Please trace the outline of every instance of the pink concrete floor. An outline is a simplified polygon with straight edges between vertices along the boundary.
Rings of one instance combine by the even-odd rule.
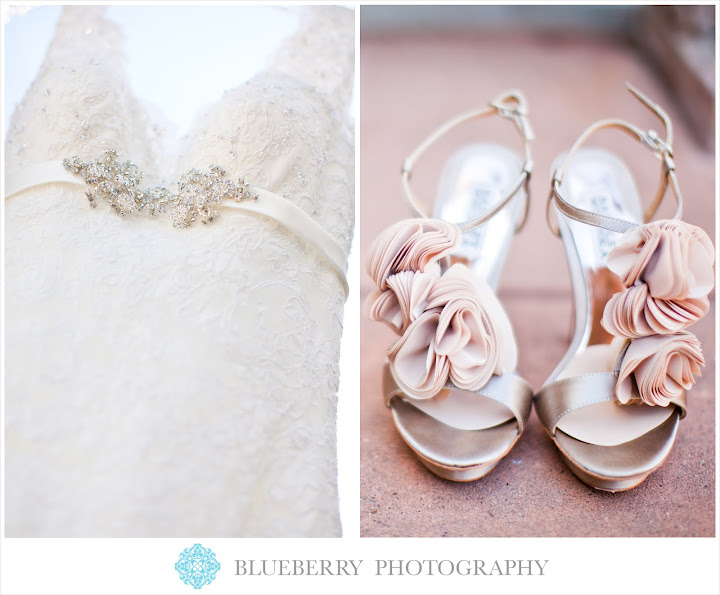
[[[667,109],[675,124],[676,168],[686,203],[684,220],[702,227],[715,238],[714,154],[696,146],[669,95],[640,57],[627,47],[599,40],[494,35],[441,37],[408,35],[401,37],[361,37],[361,144],[361,255],[364,264],[370,243],[384,227],[410,215],[401,193],[399,171],[403,159],[430,131],[453,115],[484,104],[504,89],[521,88],[527,96],[537,139],[533,146],[535,171],[531,184],[532,198],[529,224],[514,241],[498,293],[514,324],[520,351],[519,373],[538,389],[563,354],[569,340],[572,305],[569,279],[562,244],[547,230],[544,213],[551,163],[589,123],[605,117],[620,116],[646,128],[661,129],[656,120],[624,90],[624,81],[630,81]],[[528,428],[513,451],[485,478],[465,485],[446,481],[428,473],[396,433],[381,395],[380,376],[386,348],[395,337],[384,325],[369,321],[363,311],[361,323],[361,536],[713,536],[715,523],[715,306],[692,330],[703,343],[707,366],[689,397],[689,414],[681,424],[675,447],[666,463],[641,486],[627,493],[598,493],[579,481],[566,467],[533,412]],[[466,127],[431,151],[416,168],[413,183],[419,194],[431,202],[443,158],[462,143],[478,139],[503,140],[521,149],[507,122],[486,120]],[[608,133],[602,137],[630,165],[643,196],[652,197],[659,172],[658,162],[644,148],[621,135]],[[365,301],[372,288],[369,278],[362,276],[361,295]],[[671,215],[671,197],[661,214]]]

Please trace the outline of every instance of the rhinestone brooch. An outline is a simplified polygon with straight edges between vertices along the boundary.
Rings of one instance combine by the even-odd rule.
[[[213,207],[227,198],[240,202],[244,200],[254,200],[259,197],[250,191],[248,185],[242,177],[235,183],[226,177],[226,172],[217,165],[210,166],[209,171],[191,170],[182,175],[178,182],[178,191],[176,195],[163,187],[156,187],[145,190],[138,188],[144,173],[131,161],[119,162],[117,152],[107,148],[99,160],[83,162],[76,156],[62,160],[64,167],[73,173],[82,176],[91,188],[86,194],[91,207],[96,208],[98,200],[104,200],[119,214],[123,216],[146,210],[152,216],[168,211],[173,227],[186,228],[196,221],[206,224],[218,217],[218,213]]]

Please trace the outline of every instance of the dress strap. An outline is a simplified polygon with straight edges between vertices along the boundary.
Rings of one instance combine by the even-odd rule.
[[[320,252],[336,272],[342,283],[346,299],[349,292],[346,276],[347,255],[342,247],[324,228],[304,211],[288,200],[272,192],[248,185],[258,199],[239,202],[225,198],[218,206],[253,213],[276,221]],[[30,188],[49,183],[71,184],[82,187],[87,187],[85,180],[67,170],[61,161],[49,161],[30,165],[6,174],[5,185],[5,199]]]

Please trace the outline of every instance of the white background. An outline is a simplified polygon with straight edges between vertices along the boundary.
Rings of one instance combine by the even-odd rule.
[[[365,593],[370,592],[427,593],[720,593],[719,538],[677,539],[359,539],[359,371],[358,294],[358,244],[351,253],[349,279],[352,294],[346,305],[342,353],[338,421],[341,514],[344,535],[343,539],[215,539],[205,536],[189,536],[185,539],[5,539],[3,531],[0,593],[190,593],[195,591],[180,582],[173,566],[180,552],[197,541],[212,549],[223,566],[216,580],[202,593]],[[128,70],[136,94],[156,104],[175,125],[179,137],[199,109],[259,70],[278,39],[292,32],[297,19],[291,10],[269,6],[219,6],[209,7],[131,6],[110,6],[108,14],[125,28],[128,44]],[[6,128],[12,110],[32,81],[46,51],[60,8],[56,6],[38,8],[12,18],[3,2],[4,44],[3,124]],[[374,559],[482,559],[489,565],[496,559],[549,559],[544,576],[522,577],[374,577]],[[233,573],[236,558],[255,559],[364,559],[362,577],[235,577]],[[169,74],[159,79],[154,73],[160,71]],[[208,64],[228,65],[220,68],[207,68]],[[163,47],[173,51],[158,52]]]

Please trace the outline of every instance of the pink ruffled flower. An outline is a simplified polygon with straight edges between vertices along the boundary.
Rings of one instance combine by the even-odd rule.
[[[496,297],[486,285],[478,281],[467,267],[458,264],[453,266],[440,277],[432,282],[428,293],[422,295],[426,303],[425,310],[411,322],[400,339],[389,349],[388,356],[398,386],[410,397],[421,399],[432,397],[440,391],[449,379],[459,388],[473,392],[485,385],[493,374],[501,374],[514,369],[517,359],[517,350],[508,321]]]
[[[425,272],[429,265],[448,254],[460,242],[461,232],[457,226],[443,221],[430,219],[411,219],[398,222],[381,233],[371,245],[367,271],[380,292],[388,288],[387,281],[390,276],[403,271]]]
[[[614,335],[634,338],[658,334],[670,334],[683,330],[704,316],[709,311],[709,301],[707,297],[666,300],[652,297],[646,284],[642,283],[630,287],[613,295],[606,305],[601,323],[605,330]]]
[[[616,395],[619,401],[624,404],[629,402],[633,395],[633,383],[637,386],[638,393],[643,402],[649,405],[666,406],[679,397],[694,384],[694,376],[700,376],[700,368],[704,363],[700,342],[694,335],[688,332],[681,332],[670,335],[653,335],[632,340],[623,359],[616,388]]]
[[[388,350],[388,357],[397,385],[410,397],[421,399],[431,398],[443,388],[448,379],[450,364],[446,357],[438,355],[435,350],[437,330],[440,314],[440,308],[423,312],[410,326],[398,341]]]
[[[635,227],[624,234],[608,257],[608,267],[619,276],[626,288],[643,283],[647,284],[650,296],[656,299],[671,300],[680,300],[705,297],[711,290],[714,283],[713,267],[714,259],[714,250],[711,240],[702,229],[677,220],[663,220]]]
[[[375,294],[375,298],[370,310],[371,319],[384,322],[400,334],[404,333],[410,325],[414,321],[424,312],[427,306],[429,293],[435,281],[439,278],[439,274],[434,274],[411,271],[403,271],[387,278],[386,283],[389,289]]]

